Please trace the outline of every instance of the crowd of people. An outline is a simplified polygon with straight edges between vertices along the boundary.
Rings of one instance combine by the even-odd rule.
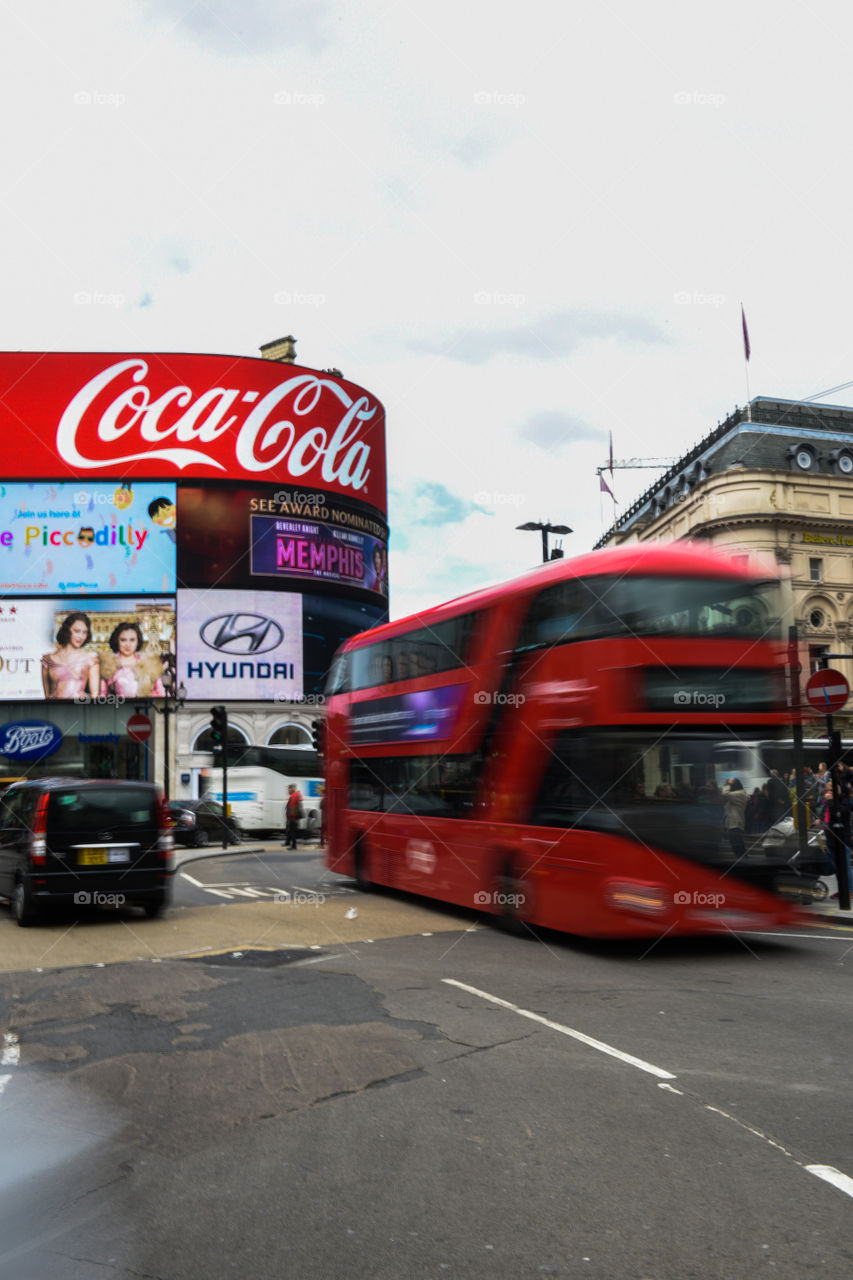
[[[773,768],[763,787],[756,787],[748,798],[745,814],[745,830],[747,834],[760,835],[782,819],[794,815],[798,799],[796,774],[793,769],[783,774]],[[821,762],[816,771],[804,765],[802,799],[808,810],[808,822],[813,825],[829,823],[833,816],[826,813],[827,805],[831,806],[833,798],[831,770],[825,762]],[[853,771],[842,762],[835,766],[839,797],[839,818],[849,833],[853,790]]]

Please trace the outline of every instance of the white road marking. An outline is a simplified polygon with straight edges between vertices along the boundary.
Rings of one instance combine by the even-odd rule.
[[[590,1047],[662,1079],[669,1080],[677,1078],[674,1074],[595,1039],[581,1032],[550,1020],[532,1011],[524,1009],[505,1000],[453,979],[441,979],[447,984],[458,988],[548,1027],[583,1043]]]
[[[0,1055],[0,1066],[17,1066],[20,1061],[20,1044],[18,1036],[13,1033],[4,1033]],[[12,1073],[0,1075],[0,1095],[2,1095],[5,1087],[12,1078]]]
[[[849,937],[842,935],[822,935],[814,934],[802,935],[790,933],[772,933],[764,931],[750,931],[749,936],[760,937],[768,937],[788,939],[792,938],[810,940],[829,940],[847,942],[849,943]],[[848,927],[845,922],[837,927]],[[853,918],[849,923],[853,926]]]
[[[677,1079],[675,1075],[586,1035],[505,1000],[453,979],[444,978],[444,982],[573,1038],[597,1050],[666,1080]],[[828,1183],[853,1199],[853,1179],[832,1166],[814,1164],[806,1165],[781,1144],[762,1131],[748,1124],[737,1117],[711,1104],[703,1103],[705,1110],[719,1115],[760,1139],[790,1159],[801,1168]],[[662,1082],[658,1087],[685,1097],[684,1092]]]
[[[817,1165],[806,1165],[804,1169],[839,1189],[849,1196],[853,1198],[853,1179],[831,1166]]]

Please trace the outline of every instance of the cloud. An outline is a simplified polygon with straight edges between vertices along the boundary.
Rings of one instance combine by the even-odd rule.
[[[615,339],[625,342],[639,342],[647,344],[667,344],[670,340],[658,326],[641,316],[611,312],[577,311],[568,310],[555,313],[530,324],[490,330],[483,327],[461,331],[442,343],[426,339],[410,342],[410,349],[418,353],[438,355],[467,364],[479,364],[496,357],[507,355],[543,360],[552,360],[573,354],[585,341]],[[515,305],[524,305],[524,295],[483,290],[474,295],[475,302],[483,307],[484,316],[504,299],[521,299]]]
[[[268,53],[278,48],[303,47],[313,54],[322,51],[328,42],[322,31],[322,22],[328,6],[315,0],[288,0],[287,4],[271,3],[267,0],[206,0],[188,5],[184,0],[146,0],[147,7],[155,16],[169,19],[175,32],[185,32],[207,49],[232,56]]]
[[[399,523],[398,528],[404,525],[441,526],[460,523],[479,508],[475,502],[458,496],[441,483],[422,481],[414,484],[408,491],[392,496],[392,502],[403,517]]]
[[[545,410],[533,415],[519,428],[518,433],[520,437],[550,451],[585,440],[599,441],[604,439],[603,433],[597,430],[581,419],[562,412]]]

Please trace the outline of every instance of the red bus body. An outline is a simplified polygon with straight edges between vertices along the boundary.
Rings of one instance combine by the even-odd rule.
[[[542,567],[512,582],[483,590],[354,637],[340,650],[328,686],[326,736],[327,865],[338,873],[487,912],[516,915],[525,923],[587,936],[614,937],[717,933],[785,925],[795,920],[795,907],[775,891],[777,868],[759,858],[735,856],[722,823],[721,781],[738,739],[785,735],[792,718],[786,694],[781,615],[766,612],[774,586],[764,577],[696,546],[648,544],[596,552]]]

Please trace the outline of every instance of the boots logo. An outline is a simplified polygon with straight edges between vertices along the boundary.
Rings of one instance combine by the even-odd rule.
[[[63,735],[53,723],[36,720],[23,720],[5,724],[0,731],[0,754],[10,759],[19,761],[43,759],[53,754],[61,746]]]
[[[267,652],[278,647],[284,638],[283,628],[274,620],[262,615],[245,613],[219,615],[205,622],[199,632],[201,639],[207,646],[220,652],[238,654],[257,654]]]

